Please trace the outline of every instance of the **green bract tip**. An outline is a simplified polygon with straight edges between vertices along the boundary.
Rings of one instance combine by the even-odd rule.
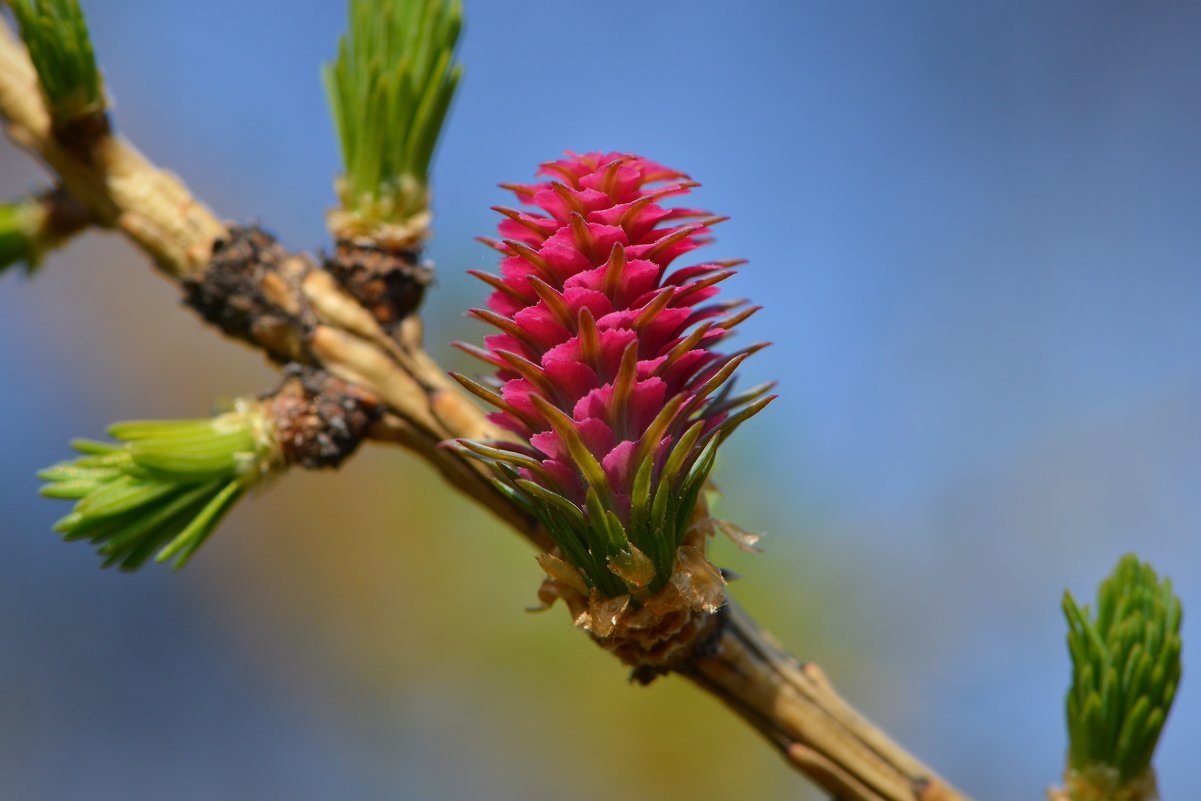
[[[1070,783],[1113,782],[1105,797],[1122,797],[1123,787],[1146,784],[1151,760],[1181,676],[1181,603],[1166,578],[1161,582],[1152,568],[1127,554],[1099,588],[1095,616],[1087,605],[1082,610],[1069,593],[1065,593],[1063,608],[1069,625],[1068,645],[1073,665],[1073,678],[1066,705],[1069,739],[1069,769],[1076,774]]]
[[[71,121],[104,110],[102,85],[85,19],[78,0],[11,0],[11,5],[19,24],[21,36],[29,52],[52,116],[59,123]]]
[[[129,571],[138,568],[154,553],[158,562],[174,559],[175,569],[183,566],[247,489],[260,482],[275,468],[278,451],[259,403],[244,402],[231,412],[211,418],[191,420],[123,422],[110,426],[109,433],[119,444],[80,440],[71,444],[81,457],[41,471],[37,476],[48,483],[40,490],[44,496],[77,500],[73,511],[54,526],[67,540],[86,539],[97,545],[105,567],[116,565]]]
[[[461,66],[453,62],[454,49],[461,29],[462,13],[460,0],[352,0],[350,7],[350,30],[341,40],[337,59],[323,68],[323,76],[342,149],[346,173],[337,183],[341,209],[331,214],[330,225],[338,239],[369,238],[387,244],[411,245],[426,236],[428,225],[428,173],[431,157],[461,74]]]

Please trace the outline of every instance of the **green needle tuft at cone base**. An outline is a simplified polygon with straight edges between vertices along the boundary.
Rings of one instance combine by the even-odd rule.
[[[1137,798],[1125,791],[1154,784],[1148,778],[1152,757],[1181,677],[1181,604],[1168,579],[1159,580],[1154,570],[1131,555],[1126,555],[1099,588],[1095,614],[1088,606],[1080,608],[1069,592],[1065,594],[1063,606],[1069,627],[1067,640],[1073,666],[1073,678],[1066,705],[1069,740],[1069,787],[1078,787],[1072,797]]]
[[[58,122],[68,122],[104,110],[105,105],[102,84],[86,22],[78,0],[9,0],[19,25],[21,37],[27,47],[52,117]]]
[[[428,176],[430,161],[461,74],[461,65],[453,63],[454,51],[463,22],[460,0],[352,0],[350,7],[350,30],[341,40],[337,59],[323,68],[323,76],[342,151],[345,173],[336,184],[342,208],[330,214],[330,226],[339,239],[419,240],[427,236],[429,199]]]
[[[117,565],[126,570],[138,569],[153,554],[159,563],[174,559],[174,568],[181,568],[203,543],[245,491],[262,482],[278,465],[279,452],[260,402],[240,400],[233,411],[207,419],[123,422],[110,426],[109,433],[118,443],[78,440],[71,444],[81,457],[41,471],[37,476],[47,483],[40,492],[47,497],[76,500],[74,510],[53,527],[68,540],[87,539],[97,546],[105,567]]]

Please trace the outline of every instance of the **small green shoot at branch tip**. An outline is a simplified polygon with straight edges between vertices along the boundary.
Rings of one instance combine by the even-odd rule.
[[[1181,604],[1168,579],[1159,580],[1154,570],[1131,555],[1126,555],[1099,588],[1095,614],[1089,606],[1079,607],[1070,593],[1065,593],[1063,607],[1069,627],[1067,640],[1073,667],[1073,678],[1066,705],[1069,740],[1069,769],[1079,777],[1111,775],[1119,787],[1144,781],[1181,677]]]
[[[370,237],[380,226],[410,226],[417,239],[425,235],[429,201],[428,177],[430,161],[461,74],[462,66],[452,61],[463,21],[460,0],[352,0],[350,7],[350,31],[341,39],[337,59],[323,68],[323,77],[342,150],[346,174],[337,182],[342,214],[331,224],[339,238]]]
[[[26,276],[32,275],[40,263],[41,250],[39,246],[39,235],[45,215],[40,202],[35,197],[8,203],[0,203],[0,275],[15,264],[23,263]]]
[[[18,22],[21,36],[27,48],[52,116],[59,123],[69,122],[104,110],[103,88],[86,22],[78,0],[10,0],[10,4]]]
[[[174,568],[181,568],[204,542],[236,502],[250,488],[259,484],[277,467],[278,451],[260,402],[240,401],[232,412],[197,420],[137,421],[114,424],[108,432],[118,443],[78,440],[71,444],[81,457],[41,471],[37,477],[48,483],[40,490],[44,496],[77,501],[72,511],[54,526],[68,540],[87,539],[97,546],[105,567],[116,565],[127,571],[139,568],[152,554],[160,562],[174,559]]]

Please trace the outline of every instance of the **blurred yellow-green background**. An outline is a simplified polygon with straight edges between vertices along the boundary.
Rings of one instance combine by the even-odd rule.
[[[491,232],[502,181],[522,181],[565,148],[633,150],[689,172],[704,184],[697,204],[730,216],[711,255],[751,259],[729,290],[767,306],[743,335],[776,343],[746,366],[747,380],[780,379],[781,400],[738,433],[718,467],[722,514],[767,534],[765,554],[750,559],[719,542],[715,559],[743,574],[733,592],[802,658],[819,661],[851,700],[951,779],[982,799],[1037,798],[1063,766],[1062,698],[1069,676],[1059,604],[1065,586],[1086,598],[1123,552],[1134,550],[1174,579],[1185,604],[1185,681],[1157,758],[1164,798],[1188,798],[1201,729],[1201,702],[1188,665],[1201,640],[1201,348],[1201,8],[1115,3],[578,2],[468,0],[462,56],[468,72],[435,164],[438,284],[427,306],[429,349],[450,368],[473,369],[447,343],[483,335],[461,312],[486,294],[464,271],[494,262],[470,237]],[[562,609],[530,615],[540,574],[526,545],[444,487],[426,467],[400,451],[368,447],[338,474],[290,475],[239,508],[185,571],[103,572],[86,545],[61,543],[49,529],[66,505],[37,498],[34,471],[67,456],[70,437],[99,435],[115,419],[206,415],[218,399],[270,389],[275,376],[258,355],[219,339],[178,306],[178,294],[121,240],[92,233],[54,256],[34,281],[0,280],[0,502],[4,556],[0,589],[0,798],[21,801],[164,799],[810,799],[819,797],[726,710],[675,678],[631,688],[621,667],[572,630]],[[338,157],[316,70],[345,24],[340,1],[85,2],[121,129],[227,218],[261,221],[294,247],[319,248]],[[7,143],[0,147],[3,196],[42,186],[41,172]]]

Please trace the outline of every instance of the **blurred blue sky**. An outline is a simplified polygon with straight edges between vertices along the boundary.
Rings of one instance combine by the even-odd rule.
[[[877,664],[841,684],[915,751],[982,798],[1036,797],[1059,773],[1063,743],[1060,703],[1068,672],[1058,605],[1064,587],[1086,597],[1120,554],[1133,549],[1173,577],[1186,604],[1186,679],[1159,758],[1164,797],[1187,797],[1192,756],[1201,744],[1201,697],[1188,664],[1201,642],[1201,147],[1201,5],[1100,2],[587,2],[467,0],[466,76],[434,169],[439,286],[427,305],[430,350],[452,362],[449,339],[481,335],[460,313],[484,294],[462,271],[494,263],[470,238],[493,229],[499,181],[522,181],[564,149],[630,150],[690,172],[702,184],[697,204],[728,216],[712,256],[750,259],[730,289],[766,306],[744,334],[776,343],[747,366],[747,380],[780,379],[782,399],[738,436],[718,470],[728,515],[769,532],[768,553],[744,569],[757,611],[781,629],[827,611],[790,606],[790,582],[826,581],[840,608],[820,641],[787,643],[803,656],[838,660],[842,648]],[[264,691],[262,679],[228,643],[200,580],[153,571],[132,577],[100,572],[84,546],[62,547],[47,530],[62,508],[35,498],[32,471],[65,456],[65,442],[118,418],[202,414],[213,396],[263,390],[271,381],[257,359],[199,330],[137,255],[117,242],[89,238],[52,259],[37,281],[0,281],[0,362],[17,390],[0,394],[7,448],[0,454],[7,562],[0,603],[0,790],[13,799],[454,797],[463,787],[412,770],[364,777],[361,759],[322,715]],[[157,3],[84,0],[122,131],[227,218],[261,220],[293,247],[321,247],[338,155],[317,74],[345,23],[342,2],[259,0]],[[5,197],[39,184],[36,171],[6,143],[0,150]],[[137,697],[172,698],[190,698],[178,714],[156,718]],[[115,304],[135,307],[136,331],[109,331]],[[216,775],[190,757],[200,752],[230,768]],[[136,755],[158,744],[149,764]]]

